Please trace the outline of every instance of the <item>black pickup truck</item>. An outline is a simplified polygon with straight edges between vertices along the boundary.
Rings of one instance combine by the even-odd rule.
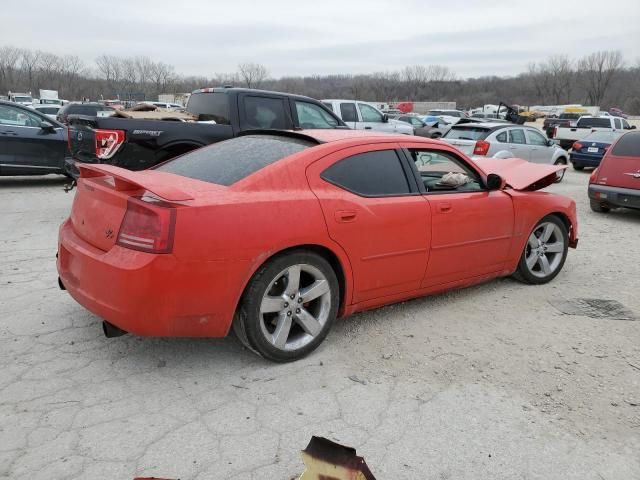
[[[318,101],[308,97],[283,93],[237,88],[205,88],[192,92],[185,109],[197,120],[192,122],[108,117],[69,116],[69,143],[73,160],[66,165],[67,171],[77,177],[78,172],[74,162],[93,163],[106,163],[133,170],[142,170],[194,149],[234,137],[243,131],[261,129],[295,130],[323,128],[327,129],[348,128],[345,123]]]

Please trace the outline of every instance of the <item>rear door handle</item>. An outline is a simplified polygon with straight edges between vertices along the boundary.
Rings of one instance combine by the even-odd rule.
[[[370,130],[373,128],[369,126],[365,126],[364,129],[369,130]]]
[[[452,209],[451,204],[448,202],[439,202],[438,205],[438,210],[443,213],[446,213],[451,211]]]
[[[5,135],[11,135],[16,136],[17,134],[17,132],[13,131],[3,131],[5,132],[0,132],[0,134]]]
[[[355,211],[347,210],[344,210],[340,211],[336,211],[335,214],[335,220],[341,223],[347,223],[355,221],[357,214]]]

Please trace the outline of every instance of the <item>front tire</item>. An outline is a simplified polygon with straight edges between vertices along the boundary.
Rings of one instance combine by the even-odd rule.
[[[584,168],[584,166],[573,164],[573,166],[574,170],[578,171],[582,171]]]
[[[568,233],[565,225],[556,215],[550,215],[540,220],[528,237],[514,277],[524,283],[531,284],[544,284],[556,277],[561,270],[566,259],[568,248]]]
[[[281,362],[293,361],[304,357],[317,348],[327,335],[337,315],[339,303],[339,287],[335,272],[327,260],[316,253],[297,250],[273,258],[267,262],[254,274],[243,295],[233,326],[236,334],[243,344],[256,353],[272,361]]]
[[[567,169],[563,169],[562,171],[556,173],[556,179],[555,183],[559,183],[563,180],[566,170]],[[560,158],[553,164],[556,165],[567,165],[567,160],[564,158]]]

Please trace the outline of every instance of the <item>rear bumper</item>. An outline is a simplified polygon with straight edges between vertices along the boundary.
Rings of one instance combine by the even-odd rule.
[[[76,235],[69,220],[60,227],[57,266],[59,277],[64,287],[77,302],[93,313],[125,331],[142,336],[164,336],[219,337],[226,336],[230,327],[241,290],[241,280],[247,267],[246,262],[181,260],[170,254],[151,254],[130,250],[116,245],[107,252],[97,249]]]
[[[587,167],[598,167],[602,159],[602,155],[591,155],[582,153],[572,152],[570,154],[570,160],[573,165]]]
[[[615,207],[620,207],[640,209],[640,190],[630,189],[618,187],[606,186],[594,184],[590,184],[588,188],[589,199],[597,201],[604,205]]]

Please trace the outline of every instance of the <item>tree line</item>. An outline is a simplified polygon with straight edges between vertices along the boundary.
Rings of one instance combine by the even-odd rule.
[[[529,64],[526,71],[511,77],[488,76],[461,79],[449,67],[438,65],[412,65],[396,71],[384,71],[362,74],[291,76],[272,78],[264,65],[253,63],[240,64],[235,72],[213,74],[209,77],[180,75],[172,65],[143,56],[127,57],[100,55],[90,65],[75,55],[58,55],[45,51],[3,46],[0,50],[0,95],[10,91],[30,91],[36,96],[39,89],[58,90],[61,98],[76,100],[87,97],[93,100],[114,98],[157,99],[157,94],[189,92],[202,87],[228,85],[267,89],[307,95],[316,98],[353,98],[382,102],[405,101],[456,101],[459,107],[469,108],[502,101],[510,104],[527,105],[567,104],[576,103],[599,106],[603,108],[618,107],[631,114],[640,114],[640,60],[633,65],[627,64],[620,51],[598,51],[576,60],[564,55],[555,55],[542,62]]]

